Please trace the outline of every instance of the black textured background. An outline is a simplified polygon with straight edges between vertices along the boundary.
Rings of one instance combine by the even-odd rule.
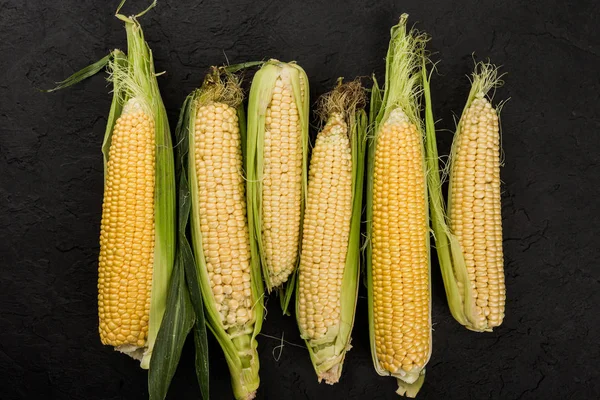
[[[382,75],[389,29],[403,12],[434,37],[429,47],[442,60],[432,85],[438,129],[452,130],[454,113],[461,112],[469,89],[467,77],[473,66],[471,52],[504,66],[506,85],[497,92],[497,99],[510,98],[502,113],[503,145],[505,153],[503,210],[508,298],[505,323],[493,333],[479,334],[467,331],[450,317],[436,262],[433,271],[434,351],[419,399],[595,399],[599,397],[599,328],[600,272],[597,259],[599,215],[599,78],[600,64],[599,7],[593,0],[447,1],[246,1],[159,0],[159,6],[141,19],[158,71],[168,71],[159,81],[172,124],[187,93],[198,86],[209,64],[234,63],[271,57],[298,61],[309,74],[312,100],[333,86],[337,76]],[[138,368],[138,363],[100,344],[97,331],[96,294],[98,239],[103,184],[100,147],[111,100],[105,78],[98,76],[72,88],[51,95],[37,92],[106,54],[110,48],[125,48],[124,25],[113,16],[117,1],[68,0],[54,1],[0,1],[0,399],[145,399],[147,373]],[[268,303],[270,311],[259,340],[262,378],[258,399],[396,399],[394,379],[377,377],[370,360],[365,297],[360,295],[352,350],[348,355],[341,382],[333,387],[318,384],[301,341],[293,318],[281,318],[276,298]],[[199,394],[193,369],[193,347],[189,342],[170,391],[170,399],[198,399]],[[211,337],[211,392],[214,399],[231,398],[228,373],[221,351]],[[452,134],[447,131],[438,133],[442,152],[446,154]],[[126,10],[139,11],[147,1],[129,1]],[[287,341],[278,358],[281,335]]]

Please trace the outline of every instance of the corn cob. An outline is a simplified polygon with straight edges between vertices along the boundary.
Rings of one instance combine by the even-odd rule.
[[[192,241],[197,269],[197,284],[201,290],[209,326],[223,349],[230,369],[233,389],[236,399],[253,399],[259,384],[259,362],[256,337],[260,330],[263,317],[262,295],[263,291],[259,265],[250,260],[250,245],[247,222],[242,153],[242,134],[238,117],[238,109],[243,98],[238,78],[222,69],[215,68],[207,75],[201,88],[188,97],[184,111],[189,149],[187,172],[190,180]]]
[[[432,218],[437,250],[449,305],[455,319],[472,331],[490,331],[501,324],[504,316],[505,290],[503,266],[500,191],[500,137],[497,111],[484,95],[500,83],[497,68],[490,64],[478,63],[473,74],[472,86],[465,108],[459,122],[453,144],[449,168],[450,177],[448,206],[446,219],[440,187],[433,120],[432,114],[428,122],[428,162],[433,172],[430,177]],[[430,105],[427,112],[432,113]],[[425,94],[429,94],[429,85]]]
[[[117,16],[125,21],[128,41],[128,58],[117,50],[107,59],[114,88],[114,97],[103,145],[105,169],[105,186],[101,226],[98,285],[99,331],[102,342],[141,361],[142,368],[149,368],[152,353],[166,307],[168,286],[174,262],[175,220],[173,155],[168,123],[155,76],[151,52],[146,43],[140,26],[135,17]],[[69,84],[82,79],[77,73]]]
[[[392,27],[390,44],[386,61],[385,93],[382,100],[376,82],[374,87],[371,112],[374,123],[374,136],[370,142],[369,157],[367,216],[367,232],[369,239],[367,246],[367,273],[369,296],[371,347],[375,369],[381,375],[390,375],[397,378],[399,394],[414,397],[423,383],[425,367],[431,353],[431,309],[427,194],[422,125],[419,119],[417,97],[420,93],[421,65],[426,37],[413,30],[406,32],[407,15],[403,14],[398,25]]]
[[[319,382],[324,379],[326,383],[333,384],[339,380],[346,351],[350,349],[350,336],[354,321],[358,283],[360,239],[360,223],[366,123],[366,115],[364,111],[365,93],[358,80],[347,84],[342,84],[321,99],[321,114],[326,123],[317,137],[310,165],[306,212],[303,223],[303,247],[300,260],[297,300],[297,317],[301,335],[305,339]]]
[[[99,266],[99,301],[100,335],[103,344],[111,345],[125,351],[129,348],[133,351],[144,347],[147,340],[155,240],[154,202],[155,170],[155,141],[153,116],[143,109],[138,99],[132,98],[125,104],[121,116],[117,119],[112,135],[112,141],[109,152],[101,228]]]
[[[113,87],[113,97],[102,147],[104,162],[104,196],[101,225],[98,284],[99,333],[102,342],[141,361],[141,368],[149,369],[148,390],[150,400],[164,399],[177,366],[186,336],[194,325],[195,318],[185,283],[182,262],[175,262],[175,188],[173,150],[166,111],[162,102],[154,69],[152,53],[145,40],[138,18],[156,5],[155,1],[143,12],[131,17],[119,14],[124,1],[117,8],[116,17],[124,21],[127,34],[128,56],[116,49],[96,62],[75,73],[48,92],[68,87],[94,75],[108,66]],[[205,341],[205,327],[202,318],[197,319],[203,323],[196,327],[195,337],[198,342]],[[208,371],[204,368],[198,368],[200,380],[207,381]],[[206,364],[207,352],[196,355],[198,364]],[[207,386],[202,386],[203,395],[208,394]]]
[[[256,73],[251,86],[248,112],[247,165],[248,180],[247,187],[251,247],[254,257],[259,257],[262,265],[264,280],[269,291],[282,285],[294,271],[298,263],[301,233],[301,222],[307,181],[308,113],[308,80],[303,70],[296,63],[282,63],[276,60],[270,60]],[[284,302],[289,301],[289,291]]]

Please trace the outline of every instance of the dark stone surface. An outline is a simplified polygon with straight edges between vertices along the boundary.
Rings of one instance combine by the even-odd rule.
[[[434,36],[430,48],[442,62],[432,85],[438,129],[452,130],[454,115],[462,110],[467,92],[472,53],[504,66],[506,85],[496,93],[498,99],[510,98],[501,115],[506,166],[502,169],[505,249],[508,298],[505,323],[493,333],[479,334],[465,330],[450,317],[435,260],[433,267],[434,351],[420,399],[590,399],[599,398],[599,330],[600,276],[597,259],[600,216],[598,175],[600,114],[598,110],[600,57],[599,10],[595,1],[522,0],[516,1],[380,2],[222,1],[160,0],[157,8],[141,19],[159,70],[168,71],[159,81],[172,124],[186,95],[199,84],[207,66],[229,60],[233,63],[272,57],[298,60],[310,76],[312,100],[332,87],[338,76],[382,74],[389,30],[402,11],[410,13],[410,20]],[[136,362],[101,345],[97,334],[96,291],[98,238],[103,182],[100,148],[110,103],[107,83],[100,75],[71,89],[48,95],[36,91],[105,55],[109,49],[126,46],[123,25],[113,16],[117,1],[68,0],[54,1],[0,1],[0,276],[0,378],[2,399],[146,399],[146,372],[139,369]],[[375,375],[369,351],[365,291],[359,299],[352,351],[348,355],[341,382],[333,387],[317,384],[306,350],[291,344],[303,345],[293,318],[281,318],[276,299],[271,297],[260,343],[262,382],[258,399],[396,399],[394,380]],[[200,397],[193,370],[193,346],[188,342],[170,393],[170,399],[196,399]],[[228,374],[222,353],[211,338],[211,392],[215,400],[231,398]],[[442,154],[447,152],[452,133],[439,132]],[[136,11],[147,5],[145,1],[131,1],[127,9]],[[277,360],[281,335],[287,342]]]

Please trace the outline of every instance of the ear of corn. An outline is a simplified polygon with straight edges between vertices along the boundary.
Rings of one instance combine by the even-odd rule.
[[[104,143],[105,171],[105,191],[101,229],[99,267],[99,302],[100,334],[102,342],[141,360],[142,367],[148,368],[154,344],[166,307],[167,290],[174,259],[174,173],[170,133],[154,72],[151,53],[145,42],[139,25],[133,17],[126,22],[129,56],[125,66],[113,60],[109,64],[115,89],[124,105],[112,129],[108,130]]]
[[[421,62],[427,37],[413,30],[407,32],[406,23],[407,15],[403,14],[398,25],[392,27],[390,44],[386,62],[386,77],[382,102],[374,122],[374,129],[369,148],[367,219],[367,269],[371,347],[375,369],[381,375],[390,375],[397,378],[399,394],[414,397],[423,383],[425,368],[431,353],[431,312],[428,214],[427,205],[426,168],[424,156],[422,123],[419,118],[418,98],[421,88]],[[374,89],[374,104],[378,105],[379,88]]]
[[[151,400],[164,398],[178,362],[185,339],[195,320],[185,286],[178,285],[182,277],[181,268],[176,269],[176,278],[170,284],[175,258],[175,187],[172,143],[165,109],[162,102],[154,69],[152,53],[147,44],[137,18],[153,7],[154,2],[145,11],[135,16],[128,17],[117,13],[117,17],[125,22],[129,55],[118,50],[75,73],[49,92],[73,85],[100,72],[107,64],[113,86],[113,97],[102,147],[104,163],[104,197],[101,223],[98,288],[99,333],[102,342],[141,361],[142,368],[150,369],[148,387]]]
[[[252,399],[259,384],[259,362],[256,337],[260,330],[263,318],[263,288],[258,260],[251,260],[245,202],[241,134],[237,109],[242,100],[242,92],[237,77],[215,67],[207,76],[201,88],[190,95],[186,102],[183,132],[185,136],[180,138],[189,148],[187,164],[191,204],[191,238],[197,269],[190,274],[196,281],[190,280],[190,284],[200,288],[206,313],[208,325],[221,346],[230,369],[233,389],[236,399]]]
[[[256,73],[251,86],[248,109],[247,156],[246,166],[247,174],[247,193],[252,257],[260,260],[267,289],[271,291],[286,282],[297,266],[300,251],[301,225],[307,182],[308,126],[308,80],[304,71],[296,63],[284,63],[271,59]],[[286,311],[293,287],[292,283],[282,296],[282,306]]]
[[[108,65],[114,89],[112,103],[102,147],[104,159],[104,178],[105,188],[101,226],[98,285],[99,331],[102,342],[141,361],[142,368],[149,368],[151,357],[167,304],[167,293],[174,260],[175,207],[174,200],[174,171],[172,146],[168,122],[156,79],[151,51],[145,42],[142,30],[136,18],[146,12],[130,17],[117,14],[118,19],[124,20],[127,34],[128,56],[117,50],[93,64],[77,72],[47,92],[68,87],[94,75]]]
[[[301,336],[305,339],[311,359],[319,380],[331,384],[339,381],[346,352],[350,349],[350,335],[353,327],[358,285],[360,248],[360,224],[363,184],[367,118],[364,110],[365,94],[358,80],[350,83],[341,84],[321,100],[321,114],[326,124],[318,135],[313,150],[309,174],[307,204],[303,224],[303,244],[299,269],[296,310]]]
[[[445,214],[438,167],[438,159],[428,81],[425,76],[426,115],[427,121],[427,157],[430,170],[429,183],[431,193],[430,204],[437,251],[450,310],[455,319],[470,330],[479,331],[490,331],[501,324],[504,314],[505,290],[503,268],[499,173],[500,163],[498,115],[484,95],[500,83],[496,67],[490,64],[478,63],[472,78],[472,87],[454,138],[449,168],[450,176],[448,215]]]

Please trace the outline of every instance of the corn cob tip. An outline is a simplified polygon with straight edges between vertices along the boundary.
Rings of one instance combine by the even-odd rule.
[[[219,102],[227,105],[236,108],[240,105],[244,97],[241,85],[241,77],[228,71],[224,68],[212,66],[210,73],[206,75],[201,88],[198,103],[203,104],[214,102]]]
[[[403,110],[401,107],[396,107],[390,114],[387,120],[388,123],[393,124],[406,123],[406,124],[410,123],[410,120],[408,116]]]
[[[122,115],[133,114],[133,113],[142,112],[144,111],[144,108],[140,99],[135,97],[130,99],[129,99],[125,104],[122,111]]]
[[[425,56],[425,46],[429,39],[428,35],[413,28],[408,29],[407,24],[408,15],[403,13],[398,24],[391,28],[391,37],[386,60],[386,67],[390,72],[386,73],[383,103],[377,113],[376,125],[385,120],[394,109],[401,107],[404,112],[413,123],[418,124],[420,120],[418,99],[422,90],[421,79],[421,71],[423,60]]]
[[[488,62],[476,62],[472,73],[470,77],[471,84],[471,88],[465,109],[469,107],[474,99],[483,98],[487,99],[488,95],[492,99],[493,94],[489,94],[492,90],[502,86],[504,82],[502,79],[505,73],[500,73],[500,67]]]
[[[357,109],[364,108],[366,104],[366,94],[363,86],[358,78],[350,82],[342,83],[343,78],[339,78],[337,87],[333,90],[320,97],[316,113],[322,121],[326,121],[331,118],[334,114],[340,114],[344,119],[348,115],[354,115]]]

